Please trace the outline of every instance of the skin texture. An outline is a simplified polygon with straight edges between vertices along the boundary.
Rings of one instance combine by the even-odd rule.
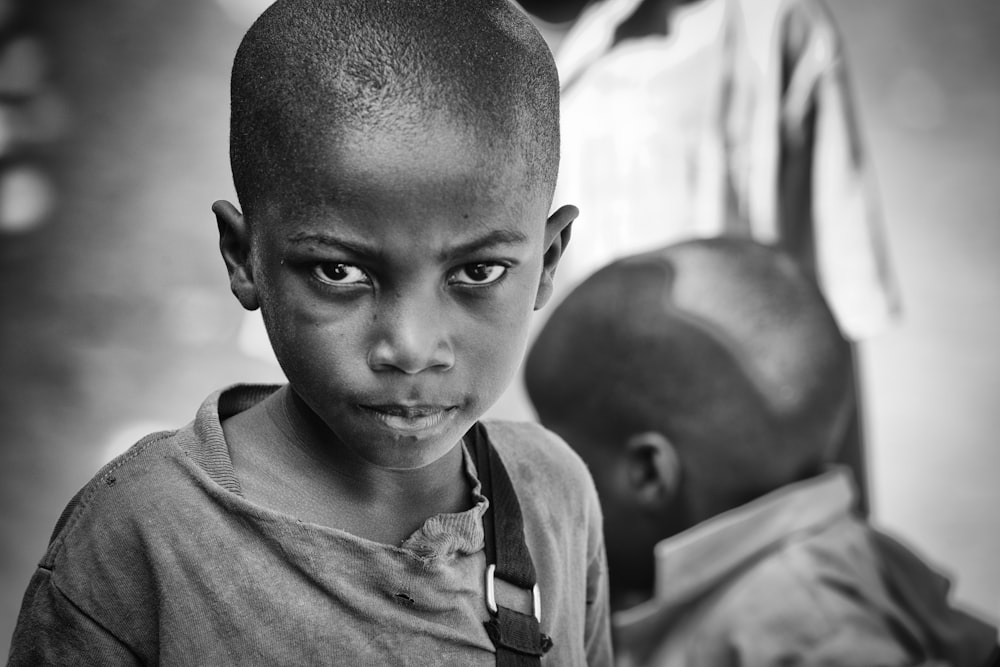
[[[516,159],[495,154],[471,133],[443,119],[416,132],[390,125],[366,132],[347,132],[341,141],[318,142],[311,151],[302,152],[286,180],[259,204],[252,224],[228,202],[215,204],[222,250],[234,293],[246,309],[260,308],[278,360],[291,388],[224,423],[228,441],[242,443],[232,454],[247,497],[371,539],[397,544],[434,513],[466,509],[470,498],[461,470],[460,438],[506,388],[523,354],[531,311],[543,306],[576,209],[566,206],[547,218],[548,188],[527,185]]]

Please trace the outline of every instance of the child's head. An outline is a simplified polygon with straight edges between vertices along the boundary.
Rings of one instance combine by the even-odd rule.
[[[641,587],[651,585],[651,548],[659,540],[792,481],[814,475],[832,454],[845,426],[851,379],[849,349],[815,284],[786,255],[746,240],[714,239],[687,242],[613,263],[584,282],[555,310],[528,355],[526,379],[529,394],[544,424],[561,434],[590,463],[605,510],[613,585]]]
[[[242,213],[223,201],[215,206],[232,289],[245,308],[261,310],[275,353],[295,392],[336,437],[377,466],[422,467],[443,454],[503,391],[521,359],[531,311],[545,303],[575,209],[566,206],[548,217],[558,162],[558,80],[550,53],[522,12],[504,0],[279,0],[251,27],[237,53],[232,76],[231,160]]]
[[[473,149],[485,176],[515,166],[514,173],[531,185],[531,196],[550,197],[558,166],[558,80],[552,58],[539,34],[515,6],[502,0],[482,2],[398,0],[278,0],[254,23],[238,48],[232,74],[231,159],[237,193],[245,214],[250,215],[270,197],[287,199],[286,188],[295,187],[323,156],[315,147],[378,135],[418,143],[462,140],[441,150]]]

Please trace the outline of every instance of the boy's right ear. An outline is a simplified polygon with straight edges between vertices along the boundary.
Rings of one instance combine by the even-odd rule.
[[[674,501],[679,491],[682,472],[682,467],[678,453],[672,442],[662,433],[655,431],[648,431],[632,435],[626,442],[625,449],[628,465],[629,484],[633,497],[641,506],[653,511],[660,511]]]
[[[229,274],[231,289],[233,293],[245,309],[251,311],[260,308],[253,276],[250,231],[244,216],[228,201],[221,200],[213,203],[212,210],[216,217],[219,233],[219,246]]]

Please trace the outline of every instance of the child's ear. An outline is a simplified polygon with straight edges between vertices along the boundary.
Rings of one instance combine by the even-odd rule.
[[[627,441],[625,447],[628,469],[628,479],[633,497],[640,506],[656,511],[661,510],[675,499],[679,491],[682,472],[680,460],[676,449],[669,439],[660,432],[650,431],[633,435]]]
[[[230,202],[221,200],[213,203],[212,210],[216,217],[219,233],[220,250],[227,268],[232,292],[246,310],[256,310],[259,306],[251,263],[251,255],[250,232],[245,218]]]
[[[579,213],[577,207],[570,205],[564,205],[550,215],[546,222],[544,240],[546,249],[543,258],[543,264],[534,309],[538,310],[546,304],[552,295],[554,276],[558,263],[570,240],[572,224]]]

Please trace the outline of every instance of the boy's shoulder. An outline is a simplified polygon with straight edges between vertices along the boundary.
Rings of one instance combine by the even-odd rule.
[[[747,565],[734,579],[711,598],[710,612],[699,620],[697,632],[716,637],[712,644],[738,650],[762,664],[777,660],[776,656],[796,654],[804,664],[816,664],[833,659],[839,664],[908,664],[916,658],[913,651],[938,658],[947,657],[947,664],[982,664],[996,643],[997,629],[952,606],[948,598],[949,582],[906,547],[892,541],[859,517],[847,515],[825,527],[787,540],[777,549]],[[960,656],[975,656],[971,661]]]
[[[77,493],[66,506],[56,524],[42,565],[52,567],[66,548],[79,549],[82,536],[97,534],[102,541],[113,539],[120,545],[128,543],[127,535],[159,522],[159,518],[176,512],[183,506],[185,493],[180,488],[190,484],[184,471],[185,444],[189,439],[190,425],[178,430],[153,433],[144,437],[125,452],[106,464]]]
[[[213,394],[203,402],[195,419],[179,429],[149,434],[101,468],[69,502],[57,522],[41,565],[53,569],[70,549],[77,560],[82,553],[102,553],[113,540],[117,549],[151,549],[161,539],[169,539],[170,533],[187,530],[194,518],[220,511],[238,495],[239,488],[219,421],[220,401],[226,402],[227,389]]]
[[[507,467],[515,484],[520,480],[527,484],[538,484],[565,493],[569,497],[580,496],[582,491],[593,491],[593,481],[587,466],[575,451],[559,436],[538,423],[487,419],[482,422],[494,446]]]

